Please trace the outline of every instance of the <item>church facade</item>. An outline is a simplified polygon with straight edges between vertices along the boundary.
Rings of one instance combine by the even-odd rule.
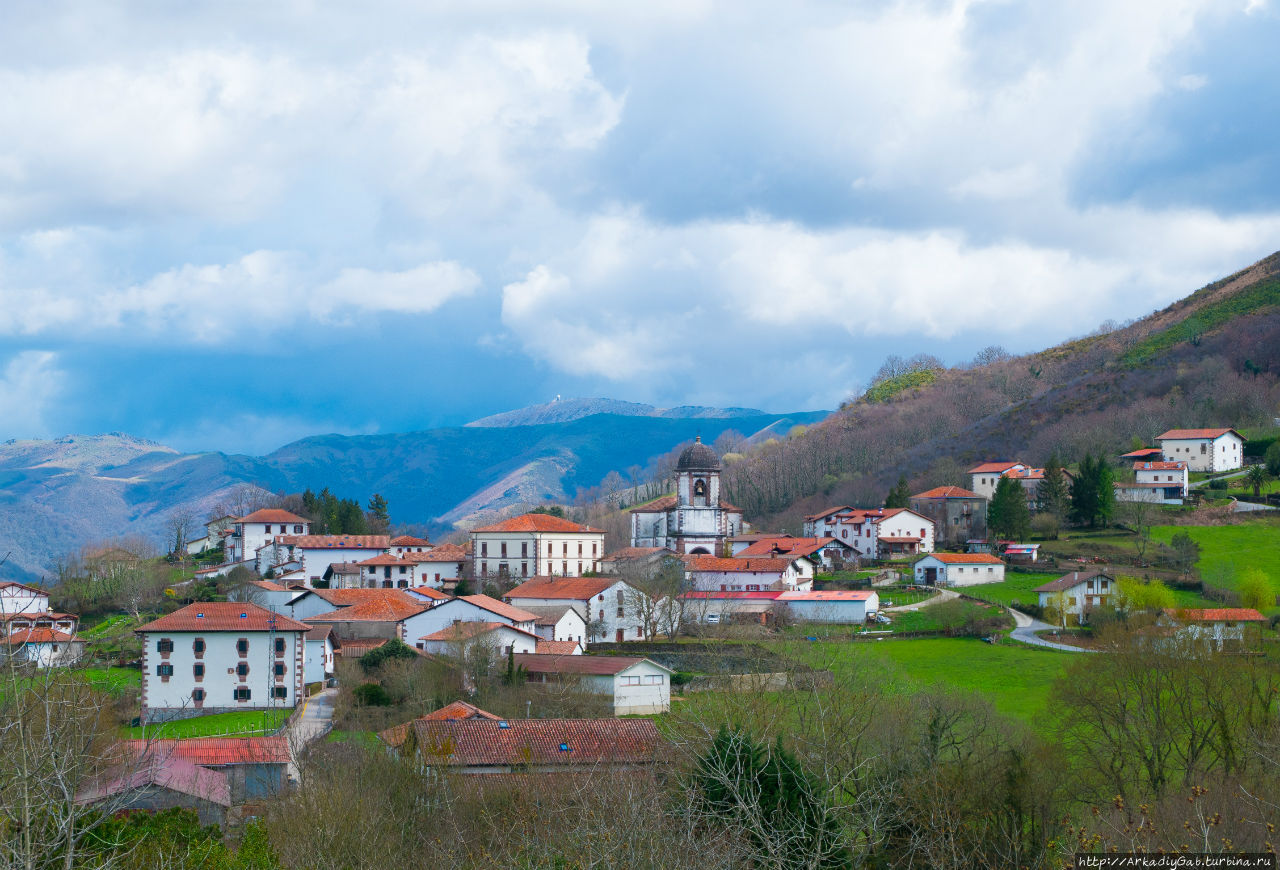
[[[727,540],[743,532],[742,510],[720,499],[720,478],[722,467],[717,452],[702,443],[699,437],[678,459],[676,467],[676,494],[659,499],[631,510],[631,547],[664,547],[680,554],[724,555]]]

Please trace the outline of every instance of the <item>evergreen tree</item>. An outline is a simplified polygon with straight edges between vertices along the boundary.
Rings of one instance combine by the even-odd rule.
[[[905,508],[909,507],[910,490],[905,476],[901,475],[896,485],[889,492],[885,504],[885,508]]]
[[[1040,512],[1050,514],[1060,520],[1065,518],[1069,504],[1069,494],[1067,481],[1062,464],[1055,451],[1049,458],[1044,467],[1044,479],[1040,482],[1037,492],[1037,508]]]
[[[1016,479],[1001,476],[988,509],[987,525],[992,535],[997,538],[1024,540],[1030,535],[1030,515],[1024,487]]]
[[[388,503],[384,497],[375,493],[369,500],[367,507],[368,511],[366,522],[371,531],[376,534],[386,534],[390,527]]]
[[[1113,471],[1101,456],[1096,459],[1091,455],[1087,455],[1080,463],[1078,475],[1070,487],[1071,497],[1071,515],[1074,522],[1095,526],[1099,524],[1106,525],[1115,510],[1114,480]]]

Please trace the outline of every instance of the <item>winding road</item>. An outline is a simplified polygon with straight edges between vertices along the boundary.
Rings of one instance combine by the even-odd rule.
[[[1036,631],[1052,631],[1054,627],[1019,611],[1008,608],[1009,613],[1013,616],[1016,626],[1010,636],[1015,640],[1032,645],[1053,649],[1071,652],[1096,652],[1093,650],[1049,641],[1037,636]]]

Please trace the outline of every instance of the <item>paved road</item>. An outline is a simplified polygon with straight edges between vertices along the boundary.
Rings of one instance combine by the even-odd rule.
[[[931,606],[938,603],[958,598],[959,594],[951,590],[939,588],[937,590],[938,594],[924,601],[913,604],[881,608],[881,612],[887,613],[915,611],[922,607]]]
[[[301,711],[290,719],[284,733],[288,736],[292,754],[296,756],[300,753],[311,743],[323,737],[331,728],[335,701],[338,690],[334,688],[329,688],[305,700]],[[300,774],[295,763],[291,761],[288,772],[290,777],[300,782]]]
[[[1017,624],[1011,635],[1013,639],[1031,645],[1072,652],[1096,652],[1069,645],[1052,642],[1039,637],[1035,632],[1042,631],[1052,631],[1054,627],[1009,607],[1009,611]]]

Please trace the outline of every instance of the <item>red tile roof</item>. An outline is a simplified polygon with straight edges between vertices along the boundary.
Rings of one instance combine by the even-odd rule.
[[[373,589],[355,588],[353,589],[314,589],[309,592],[336,607],[351,606],[367,602],[388,599],[399,599],[416,605],[419,601],[407,595],[407,590],[399,589]]]
[[[404,742],[412,728],[415,721],[442,721],[476,719],[487,719],[496,721],[502,718],[463,701],[456,701],[416,719],[394,726],[379,733],[378,737],[392,747],[399,748]]]
[[[279,544],[307,549],[367,549],[386,550],[390,545],[389,536],[385,535],[280,535],[275,537]]]
[[[16,646],[28,643],[66,643],[79,642],[81,638],[48,628],[32,628],[30,629],[22,629],[0,638],[0,643],[9,646]]]
[[[427,586],[419,586],[415,587],[409,587],[401,591],[435,602],[450,600],[450,596],[431,587]]]
[[[383,553],[355,563],[361,566],[406,566],[417,563],[407,559],[403,559],[396,555],[392,554]]]
[[[536,616],[535,625],[550,627],[555,625],[563,618],[566,613],[571,612],[582,616],[581,612],[573,605],[562,605],[538,606],[528,605],[525,609]]]
[[[267,591],[287,591],[286,587],[268,580],[255,580],[249,581],[250,584]]]
[[[1166,614],[1180,621],[1203,622],[1266,622],[1268,618],[1254,608],[1215,608],[1213,609],[1165,609]]]
[[[472,529],[472,533],[508,532],[579,533],[587,533],[604,534],[601,530],[565,519],[545,514],[537,514],[529,513],[493,524]]]
[[[944,553],[932,553],[924,557],[925,559],[932,558],[947,564],[982,564],[1003,565],[1002,559],[990,554],[966,554]]]
[[[776,600],[784,593],[780,590],[744,591],[692,591],[681,594],[680,598],[688,600]]]
[[[342,622],[398,622],[425,611],[429,606],[424,602],[413,602],[400,598],[386,598],[369,600],[327,613],[306,617],[303,621],[308,623],[317,622],[331,623]]]
[[[442,544],[434,547],[429,551],[421,553],[406,553],[404,558],[417,562],[460,562],[465,561],[467,554],[465,547],[457,544]]]
[[[26,590],[46,597],[49,593],[43,589],[24,584],[14,581],[0,581],[0,589],[9,588],[14,588]]]
[[[1023,464],[1018,462],[1004,461],[989,461],[969,469],[968,474],[997,473],[1003,473],[1014,467]]]
[[[1141,459],[1148,458],[1155,455],[1161,455],[1163,451],[1158,448],[1144,448],[1120,455],[1122,459]]]
[[[515,622],[531,622],[536,619],[536,615],[483,594],[459,596],[459,599]]]
[[[237,764],[288,764],[291,760],[288,738],[282,735],[254,737],[212,737],[181,739],[135,740],[123,741],[126,750],[161,759],[178,758],[202,766],[221,766]]]
[[[644,764],[656,762],[661,739],[652,720],[644,718],[624,719],[527,719],[495,720],[475,718],[443,721],[415,720],[413,726],[418,752],[427,760],[456,766],[483,767],[526,765],[568,766],[610,764]]]
[[[1233,433],[1244,440],[1238,431],[1232,428],[1200,428],[1198,429],[1171,429],[1158,436],[1156,441],[1171,440],[1215,439],[1229,433]]]
[[[235,522],[242,523],[246,522],[257,523],[309,523],[309,520],[282,509],[260,509],[246,516],[238,518]]]
[[[739,552],[737,558],[778,555],[809,556],[832,544],[836,544],[847,550],[850,546],[831,537],[794,538],[789,536],[777,537],[759,536],[758,540]]]
[[[534,634],[514,627],[506,623],[496,622],[464,621],[449,625],[445,628],[420,638],[423,641],[447,641],[468,640],[498,629],[513,631],[536,638]]]
[[[83,805],[96,803],[107,798],[150,786],[155,786],[210,802],[225,807],[230,807],[232,802],[229,783],[226,772],[207,769],[182,758],[174,757],[163,759],[150,757],[139,765],[123,765],[105,778],[92,783],[76,794],[76,803]]]
[[[154,632],[226,631],[309,631],[311,626],[290,619],[258,605],[246,602],[197,602],[135,629],[135,633]]]
[[[402,535],[391,539],[389,543],[393,546],[430,546],[429,540],[408,535]]]
[[[1014,479],[1044,480],[1044,470],[1041,468],[1029,468],[1022,470],[1015,469],[1006,472],[1004,476]]]
[[[543,640],[539,639],[536,644],[535,653],[541,655],[576,655],[580,653],[580,645],[578,641],[570,641]]]
[[[950,498],[963,499],[977,499],[983,497],[969,490],[954,486],[940,486],[912,496],[910,498],[927,499],[946,499]]]
[[[369,651],[382,646],[388,642],[388,638],[362,638],[343,641],[339,652],[346,658],[358,657]]]
[[[918,543],[924,540],[918,536],[880,536],[878,540],[885,543],[893,544],[897,543],[901,544]]]
[[[579,655],[566,655],[562,656],[529,654],[515,654],[514,659],[516,664],[524,667],[527,673],[571,674],[588,675],[616,675],[642,662],[647,662],[669,672],[671,670],[642,657]]]
[[[306,637],[306,641],[322,641],[331,636],[334,629],[331,624],[322,624],[311,628]]]
[[[874,524],[890,518],[909,509],[903,508],[876,508],[872,509],[853,509],[837,516],[837,520],[848,521],[858,524],[865,522]]]
[[[807,521],[814,521],[839,513],[853,509],[852,506],[844,505],[830,508],[820,513],[803,517]]]
[[[561,599],[583,601],[593,598],[620,581],[617,577],[596,578],[536,576],[530,579],[508,592],[504,597],[508,599]]]
[[[797,601],[801,602],[810,601],[867,601],[873,596],[878,596],[876,592],[835,590],[806,592],[790,591],[781,593],[777,600],[786,602]]]
[[[733,573],[760,573],[779,574],[783,572],[794,562],[796,557],[769,558],[765,557],[750,558],[736,557],[719,557],[704,555],[694,555],[683,557],[689,571],[702,572]]]

